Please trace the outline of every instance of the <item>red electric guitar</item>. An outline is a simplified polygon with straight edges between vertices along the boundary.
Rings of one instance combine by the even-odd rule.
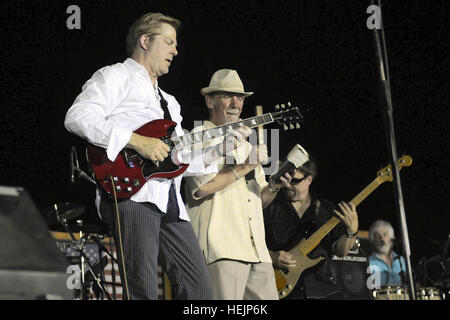
[[[289,129],[300,128],[299,123],[303,118],[298,109],[289,103],[287,105],[275,106],[276,111],[201,131],[180,136],[171,137],[176,125],[173,121],[165,119],[151,121],[134,131],[136,134],[160,139],[170,147],[169,156],[157,165],[152,161],[141,157],[134,149],[124,148],[113,162],[108,159],[105,149],[91,144],[87,145],[87,158],[98,184],[108,195],[120,198],[129,198],[139,191],[146,181],[156,178],[173,178],[183,173],[189,165],[177,161],[176,153],[182,149],[214,139],[228,134],[229,129],[235,130],[242,126],[251,128],[275,122],[282,124],[285,130]]]

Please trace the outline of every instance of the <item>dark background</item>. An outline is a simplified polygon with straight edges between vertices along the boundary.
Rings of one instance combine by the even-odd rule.
[[[69,155],[71,146],[77,147],[81,167],[86,170],[83,142],[66,131],[63,125],[65,114],[86,81],[98,68],[125,60],[125,38],[129,27],[142,13],[161,12],[181,19],[183,26],[179,33],[179,54],[172,64],[170,73],[160,79],[160,87],[175,96],[182,106],[185,129],[192,129],[193,121],[202,119],[206,113],[200,89],[208,85],[212,73],[221,68],[237,69],[247,90],[256,93],[246,100],[243,117],[254,116],[254,105],[263,105],[265,112],[272,111],[275,104],[288,102],[312,110],[304,113],[305,123],[299,131],[281,132],[280,148],[284,156],[297,142],[309,150],[318,162],[320,172],[314,186],[321,194],[334,201],[350,200],[376,177],[376,173],[390,162],[382,114],[383,105],[378,98],[378,77],[373,32],[366,27],[368,1],[247,1],[25,1],[1,1],[0,8],[1,33],[0,158],[0,185],[22,186],[30,193],[38,208],[42,210],[54,203],[77,202],[87,206],[86,220],[96,216],[93,204],[95,185],[78,178],[75,184],[70,184]],[[444,1],[383,1],[383,18],[388,52],[397,149],[398,155],[407,154],[413,158],[412,166],[401,170],[401,180],[414,268],[421,257],[429,257],[442,252],[449,230],[449,134],[447,124],[450,119],[448,74],[450,70],[448,32],[448,4]],[[384,183],[358,207],[361,229],[366,231],[374,220],[384,219],[390,220],[400,238],[400,226],[395,203],[392,183]],[[66,27],[67,7],[76,3],[81,9],[81,30],[70,30]]]

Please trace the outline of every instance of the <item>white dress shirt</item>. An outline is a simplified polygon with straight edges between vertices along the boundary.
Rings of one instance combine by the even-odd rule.
[[[65,127],[71,132],[85,139],[95,145],[105,148],[109,160],[114,161],[119,153],[129,142],[132,132],[151,121],[164,118],[164,113],[160,105],[157,95],[157,83],[153,86],[148,73],[144,66],[129,57],[124,62],[105,67],[95,72],[91,78],[84,85],[80,93],[66,114]],[[130,198],[133,202],[153,202],[162,212],[166,212],[168,201],[168,194],[173,179],[151,179],[144,184],[139,191]],[[186,149],[179,155],[181,161],[190,164],[184,175],[191,175],[217,172],[217,166],[213,164],[205,168],[202,154],[198,152],[192,154]],[[182,117],[180,113],[180,105],[173,96],[166,93],[160,89],[161,94],[168,103],[167,107],[173,121],[177,123],[174,131],[177,136],[188,133],[181,128]],[[180,188],[182,176],[175,177],[174,180],[181,219],[189,220],[180,192]],[[95,202],[99,204],[99,194]]]

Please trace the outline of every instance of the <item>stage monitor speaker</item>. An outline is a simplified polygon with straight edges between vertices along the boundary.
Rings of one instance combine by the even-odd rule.
[[[344,257],[338,257],[334,255],[332,258],[331,267],[331,271],[335,276],[337,283],[336,285],[339,290],[339,294],[334,298],[345,300],[371,300],[371,295],[366,283],[369,276],[367,272],[368,262],[368,255],[370,246],[367,239],[359,239],[359,245],[358,245],[351,249],[348,255]]]
[[[48,229],[47,225],[42,216],[38,211],[27,191],[20,187],[0,186],[0,299],[35,299],[50,296],[55,298],[68,299],[73,298],[73,294],[66,286],[68,262],[57,246]]]

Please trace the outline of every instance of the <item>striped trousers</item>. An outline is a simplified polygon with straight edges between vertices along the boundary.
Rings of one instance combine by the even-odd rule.
[[[113,234],[116,246],[120,274],[125,298],[126,296],[126,282],[128,286],[129,299],[154,300],[158,299],[158,278],[157,269],[159,260],[163,269],[168,275],[172,289],[173,299],[202,300],[212,299],[213,291],[203,255],[199,247],[198,242],[190,222],[180,219],[175,191],[173,183],[169,195],[169,202],[166,214],[162,212],[152,203],[140,203],[128,200],[118,202],[125,269],[122,265],[118,228],[116,217],[115,205],[113,201],[104,199],[100,202],[100,209],[103,219],[108,225],[110,230]]]

